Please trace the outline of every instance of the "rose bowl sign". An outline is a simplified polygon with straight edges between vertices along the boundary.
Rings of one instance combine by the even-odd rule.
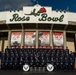
[[[16,11],[16,12],[11,11],[13,12],[8,12],[7,15],[7,21],[6,22],[7,24],[12,23],[50,23],[63,24],[68,24],[67,17],[67,13],[62,13],[64,12],[60,13],[55,12],[57,11],[52,11],[50,7],[46,7],[36,6],[38,7],[35,6],[33,7],[23,7],[23,11],[18,11],[20,12]]]

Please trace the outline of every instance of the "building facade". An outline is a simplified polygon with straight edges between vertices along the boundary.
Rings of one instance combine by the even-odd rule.
[[[38,48],[42,46],[45,47],[45,46],[54,48],[55,47],[61,47],[65,49],[67,46],[71,51],[75,52],[76,48],[76,13],[71,12],[67,11],[62,11],[52,10],[52,7],[49,7],[41,6],[37,4],[38,5],[32,6],[27,6],[23,7],[23,9],[22,10],[18,10],[6,11],[0,12],[0,51],[4,51],[7,45],[8,47],[16,45],[17,46],[32,46],[30,47],[35,46],[33,47]]]

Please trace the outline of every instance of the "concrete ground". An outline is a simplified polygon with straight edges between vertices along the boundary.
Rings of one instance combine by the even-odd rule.
[[[38,71],[34,72],[36,71],[29,72],[25,72],[22,70],[0,70],[0,75],[35,75],[33,74],[38,75],[76,75],[76,71],[55,71],[51,72],[45,71],[43,72],[39,71],[41,72]]]

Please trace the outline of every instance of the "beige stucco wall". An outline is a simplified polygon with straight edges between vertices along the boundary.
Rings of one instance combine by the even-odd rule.
[[[67,44],[67,48],[68,47],[70,51],[75,52],[74,40],[73,38],[68,38]]]
[[[2,51],[2,46],[3,46],[3,50],[4,52],[7,45],[8,47],[8,41],[7,37],[2,37],[0,40],[0,51]],[[3,44],[4,45],[2,45],[2,44]]]
[[[1,50],[2,48],[2,40],[0,40],[0,51],[3,51]]]
[[[8,45],[8,40],[4,40],[4,49],[3,49],[5,52],[5,49]]]

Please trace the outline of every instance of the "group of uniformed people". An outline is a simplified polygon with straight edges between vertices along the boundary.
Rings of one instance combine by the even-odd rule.
[[[1,69],[6,69],[7,71],[7,69],[11,70],[11,69],[15,70],[20,69],[21,70],[24,64],[27,64],[31,67],[46,67],[48,63],[53,65],[55,70],[74,70],[75,57],[74,56],[72,52],[69,54],[69,50],[63,50],[49,49],[37,49],[33,48],[29,49],[21,48],[23,49],[19,48],[12,48],[14,49],[10,48],[11,49],[7,48],[6,47],[5,53],[2,53],[1,58]]]

